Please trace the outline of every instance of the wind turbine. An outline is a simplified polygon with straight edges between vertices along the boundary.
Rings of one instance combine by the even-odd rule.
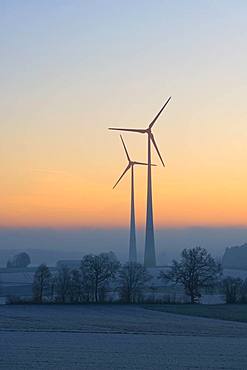
[[[152,129],[156,121],[159,117],[169,102],[171,98],[170,96],[161,109],[158,113],[154,118],[146,129],[139,129],[117,128],[108,128],[111,130],[115,130],[132,132],[144,134],[147,134],[148,138],[148,164],[147,187],[147,200],[146,223],[145,248],[144,263],[145,267],[155,267],[156,265],[155,243],[154,236],[153,214],[152,195],[152,184],[151,161],[151,143],[152,143],[158,155],[163,166],[165,166],[152,132]]]
[[[113,188],[114,189],[118,184],[127,172],[131,169],[131,202],[130,223],[130,228],[129,249],[129,261],[132,262],[137,262],[136,240],[136,236],[135,215],[135,210],[134,189],[134,166],[137,165],[147,165],[147,163],[140,162],[134,161],[131,160],[122,136],[120,134],[120,136],[124,149],[128,162],[128,164],[124,171],[115,184]]]

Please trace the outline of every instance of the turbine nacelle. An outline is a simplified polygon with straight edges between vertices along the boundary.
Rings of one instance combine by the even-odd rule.
[[[118,180],[113,187],[113,189],[115,188],[124,176],[128,171],[130,169],[136,165],[141,165],[148,166],[148,163],[136,161],[133,161],[131,160],[128,152],[126,146],[122,137],[122,135],[120,135],[121,140],[125,151],[128,162],[128,164],[124,171]],[[155,164],[151,164],[151,166],[156,166]]]
[[[165,166],[164,162],[160,153],[152,132],[152,128],[159,117],[169,102],[171,98],[170,96],[168,99],[156,116],[154,118],[146,129],[138,129],[118,128],[109,128],[109,130],[125,131],[130,132],[145,134],[149,135],[148,136],[148,138],[152,143],[158,155],[163,166]],[[123,144],[126,150],[126,148],[124,142]],[[123,142],[122,136],[121,138],[122,142]]]

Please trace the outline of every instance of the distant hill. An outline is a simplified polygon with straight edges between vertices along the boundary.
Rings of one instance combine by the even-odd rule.
[[[247,243],[246,243],[241,246],[235,246],[228,248],[226,248],[222,261],[223,268],[228,269],[240,269],[247,270]]]
[[[67,228],[63,229],[43,228],[0,228],[0,266],[5,266],[8,259],[13,255],[20,252],[27,252],[30,256],[32,265],[38,265],[44,261],[50,266],[55,266],[57,261],[61,259],[80,259],[86,254],[91,253],[96,254],[110,250],[114,252],[120,261],[125,262],[128,258],[129,228]],[[247,231],[247,227],[193,227],[175,228],[156,228],[155,239],[158,265],[166,265],[171,263],[172,259],[178,259],[183,248],[190,248],[198,245],[205,248],[215,257],[221,257],[225,250],[226,246],[242,245],[246,239]],[[137,228],[137,245],[138,261],[143,261],[145,238],[145,233],[143,228]]]
[[[28,248],[24,250],[30,255],[31,261],[31,266],[37,266],[42,263],[46,263],[49,266],[55,266],[58,260],[63,259],[76,259],[81,260],[84,254],[83,252],[73,251],[66,251],[57,249],[53,250],[43,249],[30,249]],[[24,251],[23,249],[0,249],[0,267],[6,267],[6,262],[16,254]]]

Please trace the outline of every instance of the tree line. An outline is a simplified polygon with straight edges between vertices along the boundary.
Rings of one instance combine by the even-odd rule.
[[[121,265],[114,254],[111,252],[97,255],[85,255],[81,261],[80,267],[71,269],[67,266],[61,266],[55,274],[52,274],[50,270],[45,264],[41,264],[35,272],[32,287],[33,297],[32,301],[36,303],[52,302],[57,303],[95,303],[116,300],[126,303],[136,303],[143,302],[145,293],[153,288],[149,283],[152,277],[149,271],[140,263],[129,262]],[[208,291],[219,291],[225,295],[225,299],[227,303],[247,303],[247,279],[245,280],[230,278],[223,278],[221,266],[204,248],[198,247],[193,248],[183,249],[180,260],[174,260],[169,268],[160,271],[158,278],[164,287],[168,285],[174,287],[177,285],[183,287],[185,295],[188,296],[192,304],[198,302],[203,292]],[[111,292],[111,298],[107,293]]]
[[[40,265],[35,272],[33,283],[33,301],[37,303],[41,303],[45,300],[49,300],[53,302],[62,303],[92,303],[105,302],[108,290],[112,290],[119,294],[120,300],[127,303],[138,303],[141,299],[147,281],[151,278],[144,267],[138,263],[127,263],[121,266],[120,263],[112,252],[108,253],[102,253],[98,255],[88,255],[84,256],[78,269],[70,269],[66,266],[61,266],[58,270],[56,274],[52,275],[48,267],[44,264]]]

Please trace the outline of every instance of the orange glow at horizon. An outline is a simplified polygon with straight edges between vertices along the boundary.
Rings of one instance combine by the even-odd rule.
[[[112,190],[111,186],[124,167],[115,163],[115,168],[108,168],[106,175],[102,170],[98,169],[97,174],[91,174],[91,178],[86,180],[81,176],[68,175],[53,171],[39,171],[29,174],[29,181],[20,184],[20,189],[16,194],[14,190],[1,201],[0,220],[0,226],[4,227],[97,227],[101,228],[118,227],[129,227],[130,197],[129,191],[130,181],[130,174],[129,172],[116,189]],[[153,195],[155,227],[218,226],[243,226],[247,224],[247,201],[245,197],[247,179],[237,179],[222,183],[222,174],[212,173],[208,174],[198,169],[192,169],[197,175],[188,179],[188,173],[184,172],[178,175],[168,167],[166,168],[158,167],[153,170]],[[138,227],[145,227],[146,203],[146,171],[142,168],[136,168],[135,178],[136,221]],[[101,182],[97,180],[99,175]]]

